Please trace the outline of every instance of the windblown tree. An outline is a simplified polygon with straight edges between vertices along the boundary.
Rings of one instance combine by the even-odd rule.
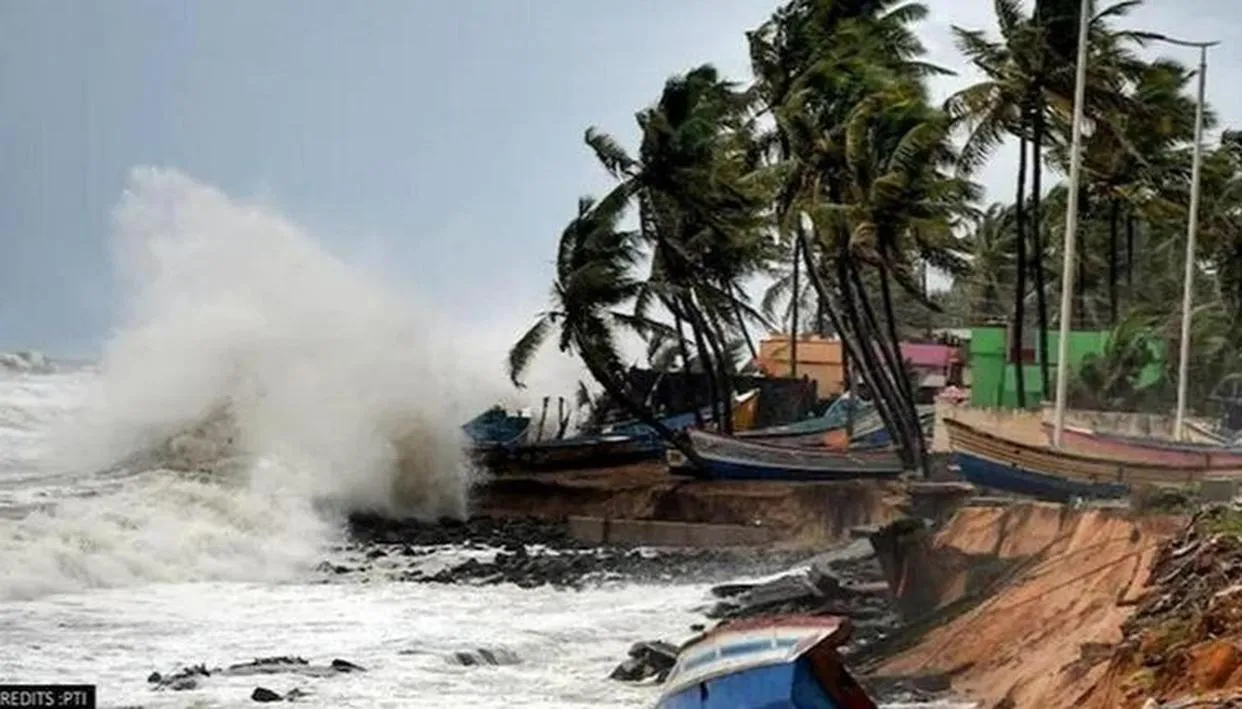
[[[1059,284],[1067,192],[1064,182],[1045,188],[1045,166],[1065,174],[1074,88],[1079,3],[1075,0],[1036,0],[1029,14],[1017,0],[995,0],[996,30],[954,28],[958,47],[985,79],[954,94],[941,109],[929,103],[925,79],[947,71],[929,64],[913,27],[928,14],[922,5],[891,0],[790,0],[747,36],[754,82],[741,88],[705,64],[668,80],[653,105],[636,114],[641,139],[630,151],[600,130],[588,129],[585,140],[617,184],[598,203],[585,199],[559,241],[553,304],[511,351],[510,372],[516,383],[541,342],[555,337],[559,348],[579,356],[611,401],[694,455],[653,417],[645,392],[632,391],[616,344],[623,335],[642,338],[654,368],[702,372],[713,417],[729,433],[735,375],[756,355],[754,333],[781,322],[796,349],[798,332],[832,333],[842,340],[847,382],[861,379],[909,469],[924,467],[926,448],[899,340],[940,325],[967,326],[1009,317],[1019,351],[1028,311],[1036,313],[1041,384],[1049,391],[1048,297]],[[1134,0],[1105,7],[1091,19],[1088,40],[1086,124],[1075,296],[1078,326],[1120,328],[1116,339],[1077,386],[1094,386],[1106,401],[1156,405],[1156,389],[1136,393],[1132,369],[1158,352],[1176,352],[1195,105],[1186,93],[1193,74],[1173,60],[1144,61],[1136,53],[1153,35],[1120,27]],[[1193,399],[1242,363],[1242,140],[1228,130],[1204,157],[1192,346]],[[1020,147],[1014,202],[981,208],[972,176],[1004,142]],[[933,270],[954,280],[947,294],[930,294],[926,274]],[[770,282],[760,309],[752,305],[747,288],[763,278]],[[1017,369],[1019,405],[1026,405],[1022,366]],[[1156,337],[1165,347],[1138,347]]]
[[[959,204],[961,190],[944,188],[941,157],[946,155],[948,121],[933,115],[920,78],[940,70],[921,61],[924,49],[908,26],[927,14],[922,5],[884,2],[855,3],[809,0],[791,2],[749,37],[762,108],[772,116],[775,129],[764,138],[783,177],[775,207],[778,231],[783,241],[792,242],[831,326],[841,339],[850,364],[874,396],[877,409],[910,468],[923,468],[925,444],[899,348],[892,305],[893,284],[927,301],[909,272],[913,254],[932,264],[958,264],[942,242],[948,234],[948,203]],[[880,306],[867,284],[869,274],[880,283]]]
[[[752,118],[747,112],[747,98],[708,65],[669,80],[656,105],[637,115],[642,137],[637,156],[631,156],[616,140],[592,128],[585,137],[602,165],[620,182],[608,199],[637,205],[639,237],[651,251],[650,272],[636,297],[634,316],[646,322],[655,306],[661,306],[673,317],[672,337],[682,352],[683,365],[692,361],[690,350],[708,376],[710,403],[725,432],[732,432],[732,384],[736,369],[729,354],[730,332],[739,332],[754,352],[747,328],[748,320],[766,325],[766,318],[751,305],[741,283],[764,268],[773,250],[765,228],[772,181],[770,173],[758,163],[753,149]]]
[[[640,294],[643,284],[632,277],[641,257],[641,245],[637,233],[618,228],[624,212],[624,202],[616,198],[596,203],[588,197],[579,200],[577,214],[562,233],[558,246],[552,307],[539,315],[535,323],[512,347],[508,360],[508,371],[511,381],[518,386],[541,346],[556,333],[558,350],[576,354],[592,376],[612,399],[632,416],[648,425],[662,437],[678,446],[693,462],[698,460],[693,450],[661,422],[631,392],[616,340],[621,331],[629,329],[645,334],[660,326],[652,321],[641,321],[624,309]]]

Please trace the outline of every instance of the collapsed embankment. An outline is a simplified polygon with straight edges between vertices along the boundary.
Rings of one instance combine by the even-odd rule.
[[[493,478],[479,490],[476,499],[477,513],[492,516],[530,516],[563,520],[575,515],[617,520],[639,520],[757,526],[772,530],[771,539],[783,546],[822,548],[844,539],[853,527],[882,524],[906,514],[910,496],[900,484],[854,481],[815,483],[697,481],[670,477],[662,465],[642,464],[578,473],[547,473],[536,476]]]
[[[1221,707],[1242,705],[1242,509],[1218,507],[1199,512],[1177,536],[1163,543],[1152,566],[1148,591],[1123,627],[1120,642],[1101,652],[1101,665],[1106,668],[1099,682],[1079,698],[1078,704],[1085,709],[1126,709],[1144,707]]]
[[[918,602],[902,604],[911,617],[909,631],[889,642],[885,659],[873,659],[866,669],[879,676],[912,676],[943,672],[951,677],[954,692],[990,707],[1072,706],[1105,672],[1097,650],[1120,640],[1122,623],[1130,613],[1161,542],[1176,530],[1178,522],[1170,517],[1135,518],[1122,509],[1079,509],[1043,503],[1024,503],[1005,506],[961,508],[932,536],[902,545],[909,560],[889,559],[886,570],[891,586]]]

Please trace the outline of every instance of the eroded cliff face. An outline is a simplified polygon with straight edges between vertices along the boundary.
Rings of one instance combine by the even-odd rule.
[[[662,464],[652,463],[588,471],[545,474],[523,477],[497,477],[477,492],[477,511],[491,515],[531,515],[550,519],[578,515],[615,518],[739,525],[760,525],[771,528],[780,545],[818,549],[835,544],[848,536],[852,527],[883,524],[903,515],[910,499],[901,484],[854,481],[816,483],[695,481],[670,477]]]
[[[1032,707],[1073,706],[1106,672],[1107,649],[1122,639],[1121,625],[1131,613],[1161,542],[1174,533],[1179,522],[1169,517],[1134,518],[1122,510],[1078,509],[1043,503],[1027,503],[998,507],[962,507],[926,544],[923,580],[911,575],[904,583],[920,595],[924,611],[935,625],[906,649],[879,663],[874,672],[884,675],[950,674],[955,693],[979,700],[986,706]]]

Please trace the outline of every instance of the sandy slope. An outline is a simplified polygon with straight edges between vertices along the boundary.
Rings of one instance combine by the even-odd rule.
[[[910,674],[935,671],[952,673],[954,690],[984,702],[984,706],[1039,707],[1073,706],[1104,670],[1103,658],[1083,661],[1084,646],[1088,656],[1099,650],[1091,644],[1120,641],[1120,626],[1132,609],[1127,603],[1140,591],[1157,544],[1174,531],[1178,522],[1164,517],[1136,521],[1116,510],[1073,510],[1057,505],[1032,503],[1005,507],[962,508],[936,536],[933,547],[974,555],[991,555],[1015,561],[1014,574],[996,594],[972,610],[929,632],[917,645],[881,664],[881,674]],[[963,594],[962,584],[949,583],[942,601],[949,602]]]

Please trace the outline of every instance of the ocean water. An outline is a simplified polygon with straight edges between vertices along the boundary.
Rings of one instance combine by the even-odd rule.
[[[619,586],[582,591],[436,585],[327,579],[315,566],[342,557],[343,510],[363,508],[426,516],[465,514],[476,477],[461,459],[457,424],[497,394],[479,383],[492,364],[470,363],[426,342],[426,320],[322,250],[293,224],[267,209],[239,202],[173,171],[139,170],[116,209],[116,269],[126,291],[115,335],[97,365],[62,367],[51,373],[0,368],[0,681],[97,684],[101,707],[248,707],[254,686],[309,692],[299,703],[320,707],[651,707],[659,688],[610,682],[607,675],[635,640],[684,638],[707,598],[704,586]],[[276,655],[299,655],[318,665],[342,657],[369,671],[318,678],[290,675],[207,678],[192,692],[156,691],[146,677],[201,663],[213,668]],[[462,667],[447,660],[451,653],[480,647],[508,649],[520,662],[500,667]]]

